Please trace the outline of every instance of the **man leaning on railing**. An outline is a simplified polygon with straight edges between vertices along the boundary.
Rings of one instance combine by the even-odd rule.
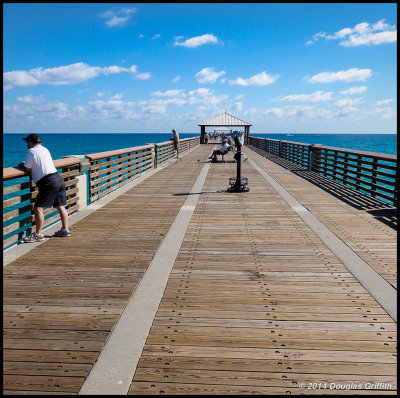
[[[176,150],[177,158],[179,158],[179,136],[178,132],[174,129],[172,129],[174,136],[170,138],[173,142],[174,148]]]
[[[22,161],[18,166],[31,175],[39,190],[38,194],[35,200],[34,208],[36,231],[29,237],[23,238],[25,243],[39,242],[44,240],[44,236],[42,230],[44,223],[44,218],[43,207],[56,207],[60,215],[62,226],[61,230],[55,232],[54,236],[61,237],[66,237],[70,235],[68,228],[68,213],[65,207],[67,204],[65,181],[57,172],[50,153],[47,148],[41,145],[42,140],[40,136],[36,134],[30,134],[25,138],[22,139],[26,141],[29,150],[24,163]]]

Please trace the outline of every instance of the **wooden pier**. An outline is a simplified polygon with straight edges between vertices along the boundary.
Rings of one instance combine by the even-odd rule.
[[[120,394],[120,383],[126,394],[376,394],[397,394],[397,325],[391,310],[382,302],[396,292],[396,243],[397,213],[392,206],[289,163],[270,156],[251,145],[243,148],[242,175],[249,180],[250,193],[227,193],[229,178],[235,176],[235,163],[205,163],[214,145],[201,145],[125,192],[72,226],[70,237],[49,239],[5,266],[3,270],[4,337],[3,344],[3,394],[85,394],[85,387],[102,361],[101,354],[125,316],[129,316],[129,307],[164,241],[175,228],[174,223],[186,211],[192,212],[163,291],[140,355],[128,381],[116,382],[103,378],[99,393]],[[325,235],[317,232],[300,217],[304,213],[313,216],[352,252],[387,290],[376,293],[370,289],[368,278],[354,277],[351,265],[325,243]],[[261,172],[267,173],[298,204],[292,205]],[[124,366],[125,356],[115,363],[106,363],[111,373],[114,366]],[[200,190],[193,189],[202,174],[205,178]],[[196,197],[197,203],[191,207],[186,201]],[[132,339],[138,338],[132,330]]]

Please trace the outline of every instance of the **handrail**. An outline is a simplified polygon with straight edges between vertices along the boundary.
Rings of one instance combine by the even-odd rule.
[[[282,142],[306,146],[310,146],[310,145],[314,146],[318,145],[318,147],[322,147],[330,150],[346,152],[357,155],[368,156],[373,156],[383,160],[397,161],[397,155],[365,151],[359,150],[355,150],[339,147],[327,146],[319,144],[315,144],[303,143],[292,141],[285,140],[269,139],[261,137],[250,136],[249,138],[275,142]]]
[[[8,168],[3,168],[3,180],[9,180],[11,179],[29,175],[27,172],[16,167],[6,167]],[[81,160],[73,157],[69,157],[69,158],[58,159],[53,161],[54,164],[56,168],[61,168],[70,166],[81,163]]]
[[[387,203],[397,206],[397,155],[342,148],[317,144],[309,144],[283,140],[276,140],[258,137],[249,137],[249,144],[277,157],[298,165],[307,170],[313,171],[335,181]]]
[[[358,150],[354,150],[338,147],[326,146],[322,145],[318,145],[318,146],[327,150],[336,151],[346,153],[344,152],[354,155],[358,155],[368,157],[373,157],[382,160],[392,161],[396,161],[397,163],[397,155],[373,152]]]
[[[109,151],[102,152],[96,153],[88,154],[84,155],[91,160],[96,160],[114,156],[116,156],[124,154],[135,151],[145,150],[154,147],[154,144],[147,144],[147,145],[128,148],[124,149],[120,149]]]

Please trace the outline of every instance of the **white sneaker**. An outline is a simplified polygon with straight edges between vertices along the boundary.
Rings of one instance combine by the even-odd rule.
[[[40,242],[44,240],[44,235],[42,234],[38,234],[35,232],[29,237],[27,237],[23,239],[23,242],[26,243],[31,243]]]

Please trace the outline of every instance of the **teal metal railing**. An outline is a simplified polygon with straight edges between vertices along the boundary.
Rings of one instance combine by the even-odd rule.
[[[397,189],[397,155],[354,150],[314,144],[301,143],[282,140],[275,140],[249,136],[249,144],[274,156],[298,165],[303,168],[317,173],[329,179],[336,181],[379,200],[397,207],[398,200]]]

